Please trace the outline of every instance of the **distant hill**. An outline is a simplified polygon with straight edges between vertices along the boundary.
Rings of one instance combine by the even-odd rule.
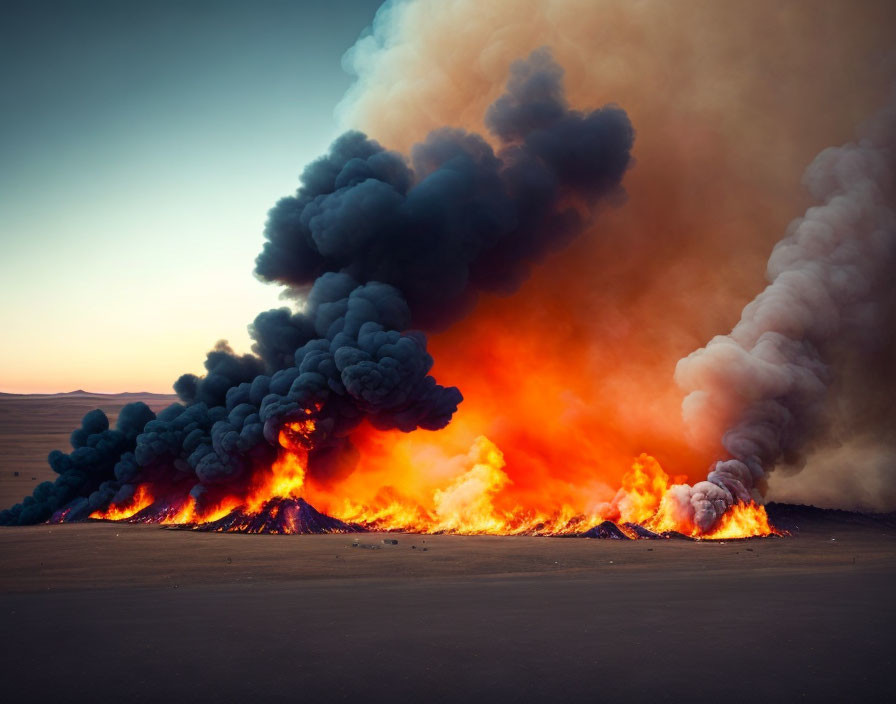
[[[47,393],[41,394],[36,393],[30,394],[0,392],[0,397],[17,398],[40,398],[44,399],[72,397],[98,397],[107,399],[120,398],[142,398],[175,399],[177,395],[142,391],[136,392],[107,393],[99,392],[91,392],[80,389],[68,392]]]

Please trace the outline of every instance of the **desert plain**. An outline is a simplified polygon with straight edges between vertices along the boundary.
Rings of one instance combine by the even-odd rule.
[[[0,528],[0,608],[5,646],[0,668],[5,702],[295,702],[300,701],[433,702],[587,701],[678,702],[887,701],[896,687],[896,524],[890,519],[783,508],[778,512],[792,533],[789,537],[717,542],[596,540],[569,538],[380,534],[300,536],[210,534],[104,522]],[[153,395],[102,396],[80,393],[45,397],[0,395],[0,501],[8,507],[53,474],[44,461],[49,449],[67,449],[67,436],[85,411],[100,406],[113,418],[124,403],[142,399],[158,410],[173,398]]]

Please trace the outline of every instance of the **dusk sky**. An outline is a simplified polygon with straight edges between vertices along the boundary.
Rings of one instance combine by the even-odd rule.
[[[277,287],[261,283],[251,274],[267,211],[277,199],[294,191],[303,165],[322,153],[341,129],[333,111],[353,78],[342,69],[341,57],[373,19],[378,0],[339,0],[328,2],[163,2],[140,4],[92,1],[6,3],[0,35],[0,102],[0,296],[0,391],[18,392],[171,390],[171,382],[184,371],[200,372],[205,351],[223,337],[242,353],[250,348],[245,326],[262,310],[283,305]]]

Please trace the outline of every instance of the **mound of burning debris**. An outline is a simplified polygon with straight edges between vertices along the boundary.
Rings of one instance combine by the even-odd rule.
[[[692,540],[694,539],[676,531],[655,532],[641,525],[627,522],[619,525],[611,521],[607,520],[581,533],[571,534],[571,537],[614,540],[630,540],[645,539],[650,540],[677,539]]]
[[[172,529],[217,532],[284,534],[335,534],[365,532],[364,528],[355,524],[347,523],[322,513],[301,498],[275,498],[266,502],[258,512],[250,513],[240,506],[223,517],[210,522],[194,524],[176,524],[165,527]]]

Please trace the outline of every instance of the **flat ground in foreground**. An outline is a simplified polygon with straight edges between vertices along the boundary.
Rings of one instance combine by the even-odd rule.
[[[142,526],[97,523],[0,529],[0,595],[6,647],[0,673],[8,701],[211,702],[381,701],[400,702],[483,701],[840,701],[888,698],[894,685],[896,534],[885,528],[817,522],[791,538],[720,543],[665,541],[625,542],[554,538],[393,535],[399,545],[370,549],[350,547],[354,536],[256,536],[189,533]],[[360,542],[381,545],[382,535],[365,534]]]
[[[888,700],[896,684],[896,530],[817,518],[793,538],[724,543],[632,542],[514,537],[396,536],[400,544],[375,550],[350,547],[353,536],[248,536],[174,532],[153,527],[96,523],[0,529],[0,609],[4,648],[0,669],[3,701],[50,702],[254,703],[315,701],[420,702],[686,701],[759,702]],[[0,396],[0,509],[20,500],[40,481],[56,478],[44,460],[50,448],[67,449],[67,436],[85,411],[101,406],[114,419],[122,405],[139,398],[158,410],[173,400],[164,396],[102,396],[80,393],[52,397]],[[363,535],[361,542],[381,545],[382,535]]]

